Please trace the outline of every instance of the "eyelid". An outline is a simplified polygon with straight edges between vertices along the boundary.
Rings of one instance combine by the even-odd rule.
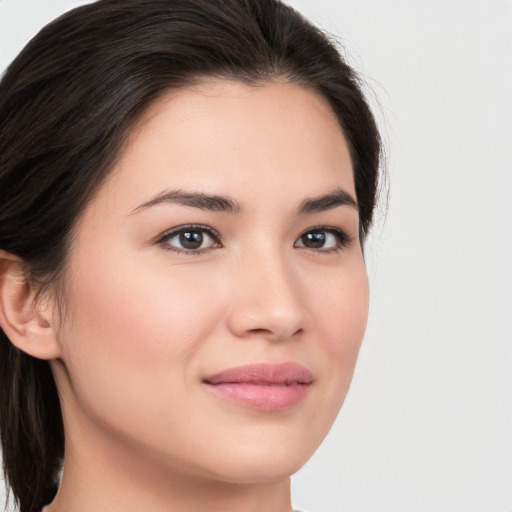
[[[154,243],[162,246],[165,250],[192,255],[199,255],[213,248],[223,247],[220,234],[216,230],[209,226],[200,224],[184,224],[170,229],[159,235],[156,239]],[[299,247],[314,253],[327,253],[338,252],[346,248],[352,243],[353,239],[345,230],[334,226],[318,225],[309,228],[301,233],[294,243],[294,247]],[[182,249],[165,243],[165,241],[187,230],[195,230],[205,232],[215,242],[214,246],[201,249]],[[336,246],[328,249],[318,248],[311,248],[304,245],[298,246],[296,244],[303,236],[312,231],[323,231],[333,234],[336,238],[338,242]]]
[[[353,238],[344,230],[338,227],[322,225],[317,226],[313,226],[302,232],[295,243],[299,240],[306,234],[313,231],[324,231],[332,234],[338,239],[338,243],[335,247],[327,249],[317,248],[309,248],[303,245],[297,247],[300,247],[315,253],[321,253],[325,254],[327,253],[338,252],[346,248],[353,242]]]
[[[165,250],[192,255],[199,255],[212,248],[217,248],[222,247],[222,244],[220,234],[214,229],[209,226],[198,224],[184,224],[170,229],[161,234],[156,238],[155,243],[162,246]],[[187,230],[203,231],[214,240],[215,244],[213,247],[195,250],[176,247],[165,243],[165,241]]]

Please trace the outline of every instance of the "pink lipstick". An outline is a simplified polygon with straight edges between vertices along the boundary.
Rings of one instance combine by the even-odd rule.
[[[231,368],[205,378],[203,382],[210,390],[219,396],[234,401],[251,408],[267,411],[278,411],[287,409],[297,404],[306,396],[307,392],[313,381],[312,373],[304,367],[295,363],[287,362],[278,364],[256,364]]]

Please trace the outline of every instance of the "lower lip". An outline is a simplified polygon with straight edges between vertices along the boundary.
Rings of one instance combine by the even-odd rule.
[[[292,407],[302,401],[306,395],[310,385],[308,384],[294,384],[288,385],[266,384],[238,383],[221,383],[219,384],[206,384],[211,391],[222,397],[239,403],[250,408],[266,411],[281,411]]]

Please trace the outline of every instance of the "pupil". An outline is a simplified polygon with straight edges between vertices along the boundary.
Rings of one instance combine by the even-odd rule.
[[[313,248],[319,248],[323,246],[325,242],[325,233],[321,232],[310,232],[303,236],[303,242],[305,246]]]
[[[203,241],[203,234],[198,231],[187,231],[189,232],[184,232],[180,234],[180,242],[183,247],[187,249],[197,249],[202,245]]]

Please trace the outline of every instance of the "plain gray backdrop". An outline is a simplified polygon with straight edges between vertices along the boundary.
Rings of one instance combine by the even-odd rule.
[[[367,249],[367,262],[371,285],[371,308],[369,326],[349,395],[334,428],[315,456],[292,480],[294,503],[314,512],[512,512],[512,4],[509,0],[288,0],[311,19],[340,38],[349,60],[367,80],[369,97],[376,110],[387,146],[390,196],[386,219],[383,205]],[[46,23],[65,10],[86,2],[70,0],[0,0],[0,70],[5,68],[27,41]]]

